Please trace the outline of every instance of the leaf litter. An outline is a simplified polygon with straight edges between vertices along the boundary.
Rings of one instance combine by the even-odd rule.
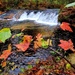
[[[48,38],[46,41],[44,38],[43,38],[41,33],[39,33],[35,36],[35,40],[31,35],[22,35],[22,33],[18,34],[15,34],[15,36],[13,35],[14,36],[10,39],[14,39],[18,37],[19,39],[20,37],[22,41],[19,43],[17,45],[15,41],[15,45],[12,45],[12,49],[10,44],[9,43],[8,48],[7,50],[3,50],[2,54],[0,56],[1,64],[2,70],[1,68],[1,73],[3,72],[2,69],[4,69],[8,68],[10,71],[10,69],[11,68],[12,71],[13,69],[13,71],[17,68],[21,68],[19,67],[18,67],[16,63],[13,64],[15,65],[12,65],[13,67],[10,67],[11,65],[8,63],[12,62],[13,63],[15,61],[18,63],[17,60],[19,59],[23,62],[22,60],[24,60],[20,57],[18,57],[17,53],[18,54],[21,54],[23,58],[24,57],[26,56],[24,55],[27,51],[29,52],[33,51],[34,52],[35,55],[35,52],[34,51],[37,50],[36,52],[38,51],[39,48],[39,51],[41,47],[42,50],[47,50],[49,46],[53,46],[52,41],[52,40]],[[28,69],[24,68],[21,69],[21,74],[20,72],[17,74],[22,75],[45,75],[43,74],[47,75],[51,74],[53,75],[60,74],[60,75],[64,74],[66,75],[66,74],[70,75],[74,75],[75,74],[74,70],[68,62],[62,58],[58,59],[61,61],[57,61],[55,56],[51,56],[51,55],[46,58],[50,58],[49,59],[38,61],[39,62],[35,64],[34,62],[35,65],[33,65],[31,64],[35,61],[32,59],[33,62],[30,63],[30,66],[28,64],[28,62],[26,63],[24,61],[25,66],[26,64],[31,68]],[[61,43],[57,46],[59,46],[66,51],[70,49],[74,52],[74,46],[70,38],[68,41],[66,40],[61,39],[60,42]],[[66,30],[70,32],[72,32],[74,31],[70,28],[69,23],[63,22],[60,26],[61,29],[65,31]],[[4,42],[8,39],[10,38],[8,37],[9,38],[5,38],[3,42]],[[14,59],[15,57],[16,56],[16,58],[16,60],[15,60],[11,60]],[[12,50],[14,46],[15,50]],[[16,55],[14,56],[12,56],[13,54]],[[6,69],[4,72],[4,74],[6,70],[7,71]],[[11,59],[11,56],[13,58]],[[9,72],[8,75],[10,75]],[[23,64],[23,63],[19,63],[22,64]],[[23,72],[22,70],[23,69]]]

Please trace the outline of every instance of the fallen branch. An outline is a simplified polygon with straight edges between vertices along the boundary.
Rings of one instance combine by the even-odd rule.
[[[50,49],[59,55],[67,61],[71,66],[72,67],[75,69],[75,68],[71,62],[59,52],[57,52],[54,48],[50,47],[48,48]]]

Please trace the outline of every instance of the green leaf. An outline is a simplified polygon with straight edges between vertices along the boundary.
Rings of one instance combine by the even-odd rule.
[[[48,47],[47,40],[46,42],[43,38],[42,40],[42,47],[44,48],[48,48]]]
[[[4,43],[5,43],[6,40],[11,37],[11,32],[9,28],[4,28],[0,30],[0,41]]]
[[[68,62],[66,65],[66,69],[71,69],[71,66]]]
[[[15,35],[18,37],[20,36],[24,33],[19,33]]]
[[[75,6],[75,2],[68,4],[64,7],[74,7]]]
[[[25,71],[25,69],[24,68],[20,68],[20,70],[23,74]]]
[[[32,69],[32,65],[28,65],[27,67],[28,69]]]

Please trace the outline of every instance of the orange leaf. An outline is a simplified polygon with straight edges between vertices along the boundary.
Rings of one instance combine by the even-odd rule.
[[[17,51],[23,51],[23,52],[27,50],[29,47],[30,43],[24,42],[26,43],[23,42],[19,44],[14,45],[20,50]]]
[[[37,40],[41,40],[42,38],[42,34],[38,33],[36,37]]]
[[[0,59],[2,59],[6,60],[8,57],[12,52],[11,53],[11,49],[10,45],[11,47],[10,43],[8,46],[8,50],[4,50],[2,55],[0,55]]]
[[[70,24],[66,22],[62,22],[62,25],[61,23],[60,28],[64,30],[65,31],[66,30],[72,32],[73,32],[69,25]]]
[[[34,41],[34,48],[36,49],[40,47],[41,47],[42,43],[41,41]]]
[[[38,33],[36,37],[36,40],[34,42],[34,48],[36,49],[42,46],[42,41],[41,43],[42,38],[42,34]]]
[[[4,61],[1,63],[2,67],[5,67],[6,65],[6,61]]]
[[[32,38],[32,36],[26,35],[24,35],[23,40],[23,42],[31,42]]]
[[[41,69],[35,74],[38,75],[43,75],[44,71]]]
[[[72,49],[74,47],[72,42],[70,38],[68,41],[62,40],[60,40],[60,43],[62,43],[57,46],[59,46],[65,50]]]
[[[14,45],[20,50],[18,51],[23,51],[23,52],[27,50],[29,47],[30,43],[32,39],[32,36],[25,35],[23,38],[23,42],[19,44]]]

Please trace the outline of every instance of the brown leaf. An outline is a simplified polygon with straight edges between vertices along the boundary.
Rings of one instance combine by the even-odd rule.
[[[43,69],[41,69],[35,74],[38,75],[43,75],[44,72]]]

